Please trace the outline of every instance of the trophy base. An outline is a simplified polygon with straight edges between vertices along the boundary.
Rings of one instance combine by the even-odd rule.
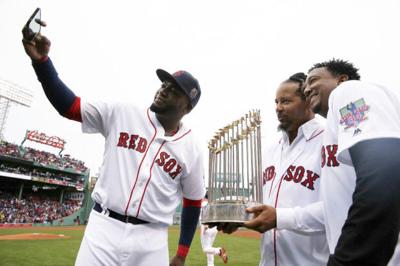
[[[246,208],[255,206],[261,204],[256,202],[249,202],[245,203],[236,201],[219,201],[210,203],[202,208],[201,223],[205,224],[224,223],[224,222],[241,224],[252,219],[254,215],[250,214],[245,211]]]

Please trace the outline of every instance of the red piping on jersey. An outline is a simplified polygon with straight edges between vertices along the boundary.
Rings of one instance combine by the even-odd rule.
[[[153,159],[150,169],[150,175],[147,182],[142,195],[138,208],[136,215],[136,217],[138,217],[140,210],[147,188],[152,176],[152,170],[156,159],[161,149],[166,142],[165,139],[160,146],[156,154]]]
[[[127,211],[133,194],[133,192],[135,188],[138,178],[142,164],[146,156],[149,149],[155,138],[157,134],[157,130],[155,126],[150,118],[149,113],[149,109],[147,109],[147,115],[150,122],[154,129],[154,134],[146,150],[144,155],[143,156],[138,168],[135,181],[132,189],[130,195],[128,202],[125,209],[125,215],[127,215]]]
[[[276,237],[276,229],[275,227],[273,234],[273,238],[274,254],[275,266],[279,265],[278,264],[277,256]],[[282,176],[279,182],[278,189],[275,200],[275,205],[274,203],[275,210],[277,207],[278,199],[281,186],[283,179],[287,170],[286,170]],[[317,134],[312,136],[308,139],[305,141],[307,142],[321,134],[325,130],[322,130],[317,133]],[[275,179],[275,175],[272,181],[270,189],[269,196],[271,195],[272,187],[273,187],[273,183]],[[280,145],[282,138],[279,142]]]
[[[269,197],[270,197],[273,185],[276,175],[276,172],[271,182],[271,184],[269,192]]]
[[[138,217],[143,200],[147,189],[148,185],[150,182],[152,175],[152,170],[156,159],[161,149],[166,142],[165,139],[159,148],[154,158],[153,159],[150,169],[150,175],[147,182],[141,198],[138,209],[136,215],[136,217]],[[188,130],[188,131],[176,139],[175,139],[171,141],[176,141],[182,138],[187,135],[187,134],[191,132],[191,130]],[[201,199],[200,201],[200,207],[201,205]]]
[[[276,209],[277,207],[278,199],[281,186],[283,179],[283,178],[285,174],[284,173],[281,177],[278,187],[278,188],[275,200],[274,208]],[[277,243],[276,238],[276,229],[274,229],[274,252],[275,262],[275,266],[278,264],[277,261],[277,252],[276,241]],[[286,171],[285,172],[286,174]]]
[[[321,131],[317,133],[317,134],[312,136],[308,139],[305,141],[307,142],[316,137],[325,131],[323,130],[321,130]]]
[[[185,133],[179,137],[171,141],[176,141],[182,138],[191,132],[191,129],[189,130]]]
[[[271,182],[271,184],[269,192],[269,197],[270,197],[273,185],[276,175],[276,172]],[[279,145],[280,144],[283,138],[282,137],[279,141]]]
[[[274,207],[276,208],[277,206],[278,199],[281,186],[283,179],[283,178],[285,174],[284,173],[281,177],[279,184],[278,189],[276,196]],[[285,172],[286,174],[286,171]]]
[[[166,142],[165,139],[162,144],[160,146],[156,154],[153,159],[150,169],[150,175],[146,184],[137,210],[136,217],[138,217],[143,200],[147,189],[148,185],[150,182],[152,175],[152,170],[156,159],[161,149]],[[136,178],[134,186],[132,189],[130,197],[128,203],[126,207],[125,213],[127,216],[127,211],[132,195],[134,189],[136,185],[140,169],[141,166],[143,161],[146,156],[147,152],[151,145],[156,135],[157,131],[157,130],[152,121],[149,115],[149,109],[147,109],[147,116],[155,131],[155,133],[145,153],[139,166],[138,172]],[[188,130],[188,131],[179,137],[171,141],[176,141],[182,138],[191,132],[191,130]]]
[[[277,256],[276,241],[276,229],[275,227],[273,233],[274,249],[274,255],[275,261],[274,259],[275,265],[276,266],[277,266],[278,262],[277,264]]]

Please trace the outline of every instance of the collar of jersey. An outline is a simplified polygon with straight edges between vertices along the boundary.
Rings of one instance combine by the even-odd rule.
[[[302,125],[298,130],[302,132],[305,137],[306,140],[309,140],[315,136],[315,134],[318,134],[323,128],[321,124],[318,120],[317,118],[313,118]]]
[[[322,129],[322,127],[320,123],[317,119],[318,118],[314,118],[308,121],[298,128],[298,133],[295,140],[299,139],[303,137],[307,140],[311,139],[316,134]],[[289,139],[287,133],[284,131],[282,131],[283,135],[283,139],[285,143],[289,141]]]
[[[178,131],[172,136],[165,136],[165,130],[157,118],[154,112],[150,111],[149,110],[149,115],[151,120],[156,128],[157,132],[157,138],[162,139],[168,142],[177,140],[178,139],[182,137],[182,135],[187,134],[187,132],[191,129],[186,128],[186,127],[182,122],[180,123]]]

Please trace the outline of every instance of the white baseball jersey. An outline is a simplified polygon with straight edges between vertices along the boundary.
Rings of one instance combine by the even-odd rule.
[[[352,195],[355,188],[356,176],[349,153],[349,148],[361,141],[378,138],[400,138],[400,102],[396,95],[384,87],[359,81],[347,81],[338,86],[331,94],[329,100],[329,109],[327,117],[327,129],[324,135],[322,151],[322,171],[321,188],[323,200],[325,206],[324,210],[326,226],[326,231],[330,252],[333,254],[347,216],[349,208],[352,203]],[[399,243],[389,265],[400,265]]]
[[[97,184],[92,194],[92,198],[104,208],[110,209],[121,214],[137,217],[148,222],[157,223],[171,224],[173,220],[173,215],[182,197],[194,200],[202,199],[205,193],[202,155],[194,139],[192,131],[181,122],[178,132],[172,136],[165,136],[165,131],[153,112],[148,109],[142,109],[127,103],[82,102],[81,106],[82,122],[82,130],[86,133],[101,133],[105,138],[105,145],[104,158]]]
[[[288,135],[283,132],[283,138],[277,143],[263,153],[263,176],[264,182],[263,191],[264,203],[277,208],[277,229],[269,231],[263,234],[261,246],[261,258],[260,265],[325,265],[328,259],[329,254],[324,230],[323,211],[323,205],[320,198],[320,181],[321,159],[320,153],[324,128],[315,118],[300,126],[296,139],[289,145]]]

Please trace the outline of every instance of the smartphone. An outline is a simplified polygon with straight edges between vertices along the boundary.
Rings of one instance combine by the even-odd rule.
[[[40,34],[41,26],[40,22],[41,20],[41,10],[40,8],[36,8],[36,9],[26,23],[23,29],[23,35],[24,39],[28,41],[32,41],[37,35],[39,32]]]

